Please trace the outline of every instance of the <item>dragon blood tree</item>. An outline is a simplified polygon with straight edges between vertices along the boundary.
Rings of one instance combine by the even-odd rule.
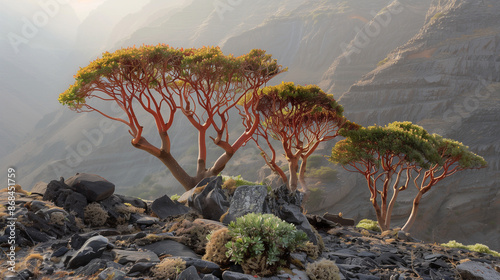
[[[201,179],[219,174],[236,151],[250,139],[259,124],[249,123],[235,141],[230,141],[228,123],[230,113],[244,95],[255,92],[274,76],[286,70],[262,50],[252,50],[248,54],[237,57],[230,55],[224,55],[218,47],[210,47],[179,49],[162,44],[155,46],[146,46],[121,49],[111,53],[105,52],[102,57],[81,68],[75,76],[76,82],[59,96],[59,102],[78,112],[96,111],[106,117],[126,124],[132,137],[132,145],[157,157],[170,171],[186,190],[193,188]],[[196,174],[190,176],[171,154],[171,140],[169,132],[175,117],[180,114],[187,118],[198,133],[198,157]],[[153,119],[162,145],[156,146],[147,140],[143,134],[144,126],[153,122],[139,118],[144,112]],[[222,148],[224,152],[211,166],[207,168],[207,135],[209,131],[215,133],[214,137],[210,137],[214,144]],[[116,104],[123,112],[123,116],[114,116],[100,108],[108,102]]]
[[[312,154],[321,142],[333,139],[338,135],[339,129],[348,123],[343,114],[343,108],[334,100],[333,96],[325,93],[317,86],[313,85],[305,86],[295,85],[290,82],[275,86],[268,86],[248,97],[244,101],[245,115],[249,115],[250,110],[257,119],[260,124],[252,139],[256,142],[266,162],[274,172],[278,173],[290,190],[295,191],[299,181],[303,191],[308,192],[305,176],[306,166],[308,157]],[[283,171],[277,164],[277,152],[272,139],[278,140],[281,144],[285,156],[289,164],[290,178],[288,179]]]
[[[346,170],[362,174],[365,178],[371,195],[370,200],[375,210],[378,223],[382,231],[390,228],[392,211],[397,198],[400,191],[405,191],[411,184],[416,187],[417,193],[413,201],[412,212],[402,230],[407,232],[415,220],[421,198],[426,193],[441,180],[461,170],[468,169],[475,169],[485,167],[486,163],[483,158],[469,151],[467,147],[462,144],[435,134],[431,135],[423,128],[408,122],[394,122],[384,127],[374,126],[352,130],[341,130],[340,134],[347,138],[338,142],[332,150],[331,161],[342,164]],[[389,189],[393,193],[389,201]]]

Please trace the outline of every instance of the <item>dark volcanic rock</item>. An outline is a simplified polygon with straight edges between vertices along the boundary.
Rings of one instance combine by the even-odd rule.
[[[164,219],[173,216],[181,215],[187,213],[190,209],[179,202],[173,201],[166,195],[165,195],[153,201],[151,207],[151,211],[157,216],[161,219]]]
[[[219,221],[221,216],[226,212],[229,206],[229,203],[226,196],[222,190],[222,176],[215,176],[213,177],[203,179],[194,189],[189,192],[190,194],[187,200],[188,206],[200,213],[205,219],[209,219]],[[182,197],[178,200],[182,202]]]
[[[181,243],[171,240],[165,240],[157,242],[141,247],[141,248],[152,251],[158,255],[158,256],[169,255],[181,257],[186,257],[199,258],[193,250]]]
[[[87,264],[93,259],[98,258],[102,255],[108,244],[108,239],[105,237],[99,235],[91,238],[86,241],[83,245],[74,255],[69,261],[66,268],[74,269]]]
[[[71,187],[76,191],[84,195],[90,203],[91,202],[100,201],[107,198],[113,194],[115,189],[115,185],[100,176],[94,174],[82,173],[77,173],[76,175],[71,177],[64,182]]]
[[[193,266],[189,266],[189,267],[180,273],[176,280],[201,280],[201,279],[198,274],[197,269]]]

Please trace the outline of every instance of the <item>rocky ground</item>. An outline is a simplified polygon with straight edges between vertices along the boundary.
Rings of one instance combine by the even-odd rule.
[[[206,253],[207,235],[216,230],[225,227],[227,223],[249,212],[272,213],[284,220],[293,223],[308,234],[310,240],[320,248],[324,246],[321,252],[298,252],[291,255],[290,266],[281,269],[277,275],[261,279],[314,279],[307,276],[305,269],[308,265],[322,259],[334,260],[340,271],[340,279],[500,279],[500,258],[485,254],[424,243],[397,229],[380,233],[353,227],[354,221],[330,214],[321,216],[305,215],[300,210],[300,195],[288,193],[286,189],[270,190],[263,186],[244,186],[236,188],[223,183],[220,177],[210,178],[200,183],[198,187],[180,197],[177,203],[166,196],[150,201],[114,194],[114,185],[102,178],[92,174],[79,174],[66,180],[53,181],[48,184],[37,184],[29,194],[17,186],[15,194],[5,190],[0,193],[1,210],[0,225],[3,234],[0,238],[0,246],[4,252],[0,258],[0,273],[7,279],[162,279],[159,274],[160,262],[177,257],[185,261],[185,268],[179,270],[177,279],[259,279],[254,275],[244,274],[241,266],[232,264],[222,267],[203,258]],[[16,247],[11,248],[14,239]]]

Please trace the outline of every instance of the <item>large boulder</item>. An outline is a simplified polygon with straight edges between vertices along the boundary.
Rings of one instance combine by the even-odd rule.
[[[55,180],[49,182],[43,196],[43,200],[51,201],[56,205],[63,208],[70,213],[75,213],[76,216],[83,219],[84,217],[84,209],[87,205],[87,198],[83,195],[79,193],[74,191],[74,189],[66,184],[62,176],[59,181]]]
[[[203,179],[194,189],[189,192],[190,194],[187,200],[188,206],[201,214],[205,219],[209,219],[219,221],[221,216],[226,212],[229,207],[229,202],[222,188],[222,176],[215,176],[213,177]],[[178,200],[182,202],[182,197]]]
[[[234,194],[231,200],[229,209],[227,213],[224,217],[222,222],[226,225],[240,217],[250,213],[265,213],[266,209],[266,205],[267,187],[260,185],[256,185],[254,186],[241,186],[236,189]]]
[[[166,194],[152,202],[151,209],[154,214],[161,219],[164,219],[173,216],[181,215],[187,213],[190,209],[184,205],[178,202],[172,201]]]
[[[101,201],[107,198],[113,194],[115,189],[115,185],[102,177],[94,174],[82,173],[77,173],[76,175],[71,177],[64,182],[71,187],[77,192],[81,193],[86,197],[89,202]]]

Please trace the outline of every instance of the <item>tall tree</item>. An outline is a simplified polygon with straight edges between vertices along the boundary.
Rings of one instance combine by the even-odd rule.
[[[365,178],[371,195],[370,200],[375,210],[379,225],[382,230],[386,230],[390,227],[392,211],[397,198],[400,191],[406,190],[410,184],[414,184],[418,191],[413,204],[412,213],[402,230],[408,231],[414,222],[420,201],[423,195],[431,189],[436,183],[460,170],[485,167],[486,163],[483,158],[469,151],[468,148],[457,142],[449,139],[445,139],[438,135],[431,135],[423,128],[408,122],[394,122],[384,127],[376,126],[348,131],[344,130],[339,133],[347,138],[338,142],[332,150],[331,161],[342,164],[346,170],[362,174]],[[389,202],[389,189],[392,189],[392,196]]]
[[[243,100],[248,104],[252,104],[251,110],[260,121],[260,125],[253,138],[260,150],[267,164],[287,183],[290,190],[296,190],[299,181],[303,190],[307,192],[307,186],[305,178],[307,159],[316,149],[321,142],[333,139],[338,135],[338,130],[348,122],[343,115],[343,108],[334,99],[332,95],[328,95],[315,85],[301,86],[290,82],[275,86],[268,86]],[[285,172],[278,166],[276,150],[272,138],[280,141],[289,166],[290,180],[286,177]]]
[[[256,91],[274,76],[286,70],[262,50],[252,50],[248,54],[237,57],[230,55],[224,55],[218,47],[209,47],[180,49],[161,44],[156,46],[146,46],[121,49],[111,53],[107,52],[100,58],[92,62],[86,68],[81,68],[75,76],[76,82],[59,96],[59,102],[78,112],[96,111],[106,117],[126,124],[132,137],[132,145],[153,155],[163,162],[186,190],[193,188],[201,179],[220,173],[236,151],[250,140],[259,123],[247,123],[245,130],[236,140],[230,143],[228,122],[230,113],[243,96]],[[196,175],[190,176],[171,154],[171,141],[169,132],[174,120],[179,113],[185,116],[198,132],[198,155]],[[138,120],[139,111],[145,111],[154,119],[162,146],[157,147],[147,140],[143,134],[144,126],[150,122]],[[225,152],[207,169],[207,134],[208,130],[215,131],[214,137],[210,137],[214,144],[222,148]],[[98,108],[101,102],[90,104],[89,100],[94,99],[118,104],[126,117],[118,117]]]

